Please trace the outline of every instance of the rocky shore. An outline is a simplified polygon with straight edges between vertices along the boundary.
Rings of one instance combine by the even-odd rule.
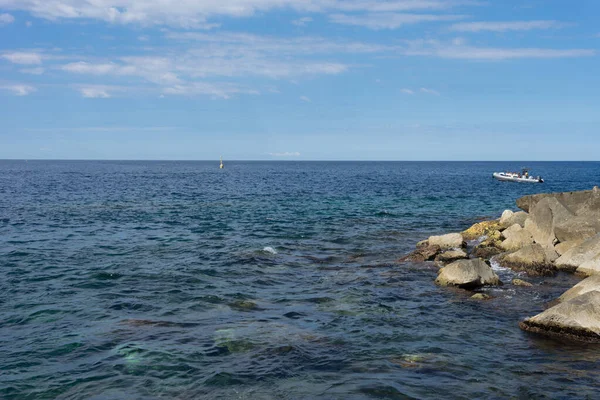
[[[433,262],[440,267],[435,283],[441,286],[452,286],[471,291],[482,286],[503,285],[491,266],[491,262],[496,262],[501,266],[525,273],[530,276],[553,276],[559,271],[574,273],[585,279],[558,298],[554,305],[537,315],[520,322],[521,329],[538,334],[572,340],[600,343],[600,189],[595,187],[588,191],[541,194],[527,196],[517,199],[518,212],[506,210],[499,219],[477,223],[463,232],[431,237],[418,243],[415,251],[401,258],[398,262]],[[514,278],[511,284],[526,289],[531,283]],[[479,293],[472,297],[485,300],[490,297]]]

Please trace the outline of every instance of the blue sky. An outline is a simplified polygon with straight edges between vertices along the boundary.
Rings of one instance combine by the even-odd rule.
[[[204,159],[295,160],[600,160],[600,2],[595,0],[176,0],[0,0],[0,158],[99,159]]]

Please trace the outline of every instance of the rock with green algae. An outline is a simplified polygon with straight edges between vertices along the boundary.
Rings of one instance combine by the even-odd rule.
[[[489,221],[485,221],[477,223],[473,225],[469,228],[461,233],[464,240],[474,240],[479,238],[483,236],[491,237],[500,235],[501,226],[499,220],[493,220]]]

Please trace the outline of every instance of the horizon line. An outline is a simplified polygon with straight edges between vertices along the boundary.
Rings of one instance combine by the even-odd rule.
[[[513,162],[526,163],[549,162],[600,162],[600,160],[504,160],[500,159],[494,160],[430,160],[425,159],[421,160],[363,160],[341,159],[233,159],[229,160],[225,159],[226,162]],[[115,161],[138,162],[218,162],[220,159],[114,159],[92,158],[87,159],[71,158],[0,158],[0,161],[91,161]]]

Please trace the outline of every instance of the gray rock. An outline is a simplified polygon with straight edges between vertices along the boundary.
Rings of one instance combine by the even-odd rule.
[[[464,240],[460,233],[451,233],[446,235],[436,236],[431,236],[428,240],[428,244],[431,246],[438,246],[442,249],[458,248],[463,247]]]
[[[516,202],[517,206],[525,212],[530,212],[530,209],[543,199],[548,198],[554,198],[558,200],[567,208],[572,212],[576,214],[580,214],[580,211],[591,210],[600,210],[600,191],[589,190],[587,191],[565,192],[559,193],[545,193],[521,197]]]
[[[444,286],[455,286],[466,289],[471,289],[486,285],[497,285],[502,284],[500,280],[490,267],[481,259],[472,259],[468,260],[460,260],[440,269],[439,274],[435,282],[439,285]]]
[[[525,229],[516,229],[509,233],[509,237],[500,244],[501,248],[507,251],[513,251],[517,250],[534,243],[533,237],[529,231]]]
[[[593,290],[561,303],[533,317],[526,319],[519,324],[521,328],[526,331],[544,335],[565,338],[578,341],[595,342],[600,342],[600,291]]]
[[[600,234],[598,234],[593,237],[586,240],[579,245],[572,248],[557,259],[555,263],[559,269],[568,270],[574,270],[582,264],[600,254]]]
[[[558,298],[559,302],[564,302],[591,291],[597,290],[600,291],[600,276],[597,275],[586,278],[573,287],[564,293]]]
[[[500,219],[500,223],[501,227],[506,228],[516,224],[522,227],[524,227],[525,220],[527,219],[528,215],[526,212],[522,211],[516,212],[516,213],[510,210],[505,210],[502,215]]]
[[[566,219],[557,219],[555,216],[554,223],[554,232],[557,239],[561,242],[575,241],[588,239],[598,233],[598,229],[588,215],[579,215]]]
[[[498,260],[502,266],[508,267],[516,271],[523,271],[532,276],[553,276],[556,272],[556,268],[553,264],[548,253],[544,247],[538,244],[531,244],[515,252],[500,256]]]
[[[566,221],[575,215],[567,209],[555,198],[548,197],[541,200],[531,208],[529,217],[525,223],[525,229],[531,233],[535,242],[547,247],[552,247],[557,240],[554,230],[555,221],[560,222]]]
[[[517,224],[513,224],[504,230],[501,234],[504,239],[508,239],[509,238],[513,235],[522,231],[523,231],[523,227],[521,225]]]
[[[594,257],[584,262],[577,268],[576,273],[579,274],[589,276],[596,275],[600,275],[600,253]]]
[[[460,249],[458,250],[448,250],[444,252],[439,254],[436,258],[436,262],[437,261],[444,263],[452,262],[457,260],[469,258],[467,254],[464,250]]]
[[[554,248],[558,255],[561,256],[567,252],[568,250],[581,244],[585,240],[573,240],[571,241],[563,242],[556,244]]]

